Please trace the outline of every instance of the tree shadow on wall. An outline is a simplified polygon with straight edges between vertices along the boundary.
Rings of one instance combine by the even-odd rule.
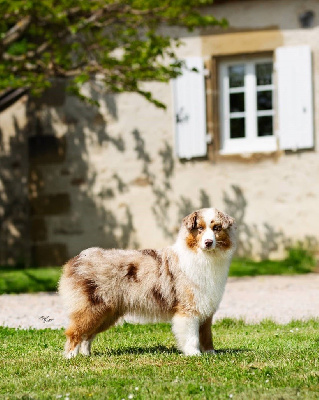
[[[5,150],[4,132],[0,133],[1,164],[0,175],[0,226],[0,263],[15,262],[21,259],[27,262],[31,253],[33,265],[60,265],[86,247],[95,246],[114,248],[139,247],[132,209],[125,196],[130,190],[131,182],[127,182],[120,168],[116,170],[108,165],[107,152],[123,157],[128,148],[123,136],[111,134],[106,121],[107,116],[101,114],[97,108],[83,104],[79,100],[65,95],[64,88],[57,85],[38,100],[30,99],[27,105],[27,126],[23,128],[14,120],[15,136],[10,139],[9,149]],[[176,196],[173,183],[176,168],[173,150],[169,142],[162,140],[155,154],[149,152],[142,134],[136,129],[129,133],[134,142],[135,164],[136,173],[141,172],[140,185],[150,187],[153,201],[149,205],[158,228],[166,239],[174,240],[182,219],[194,210],[215,205],[205,189],[200,188],[193,192]],[[283,243],[287,244],[290,240],[266,221],[261,228],[246,223],[247,201],[241,188],[233,184],[229,192],[224,192],[225,211],[236,218],[238,229],[238,255],[243,257],[252,256],[256,241],[260,249],[260,257],[266,259]],[[110,117],[116,120],[118,115],[115,98],[108,94],[104,102]],[[100,96],[93,92],[93,98]]]
[[[152,157],[146,147],[145,141],[139,131],[136,128],[132,133],[135,143],[136,158],[142,163],[141,172],[146,176],[147,181],[151,188],[154,200],[151,209],[157,225],[167,239],[174,240],[178,231],[183,218],[195,210],[202,208],[211,207],[215,204],[207,192],[202,188],[192,192],[191,196],[183,195],[179,195],[176,200],[176,195],[173,190],[172,180],[175,172],[175,160],[172,148],[168,142],[164,140],[157,154],[157,159],[161,160],[162,170],[160,174],[155,174],[151,172]],[[229,214],[235,218],[238,228],[237,233],[238,237],[237,256],[244,257],[250,257],[258,255],[262,259],[269,259],[273,253],[282,248],[286,248],[294,244],[291,238],[285,236],[283,232],[272,225],[267,221],[263,222],[261,226],[256,224],[248,224],[246,221],[248,204],[243,191],[238,185],[232,185],[230,191],[223,194],[224,210]],[[318,247],[318,241],[313,237],[306,239],[309,243],[309,248],[314,248]]]
[[[209,196],[204,189],[200,189],[198,201],[193,195],[192,198],[182,195],[179,196],[177,200],[174,199],[175,195],[172,185],[172,181],[175,171],[175,160],[172,146],[164,139],[156,155],[156,159],[160,166],[160,173],[154,174],[151,170],[151,166],[153,162],[150,152],[147,150],[145,141],[139,131],[136,128],[132,133],[135,143],[134,148],[137,160],[141,162],[141,172],[146,178],[147,184],[150,186],[154,200],[150,207],[157,225],[166,239],[174,240],[179,229],[182,219],[187,215],[197,209],[210,206],[211,202]]]
[[[161,147],[156,154],[161,161],[162,169],[161,174],[154,174],[151,170],[152,158],[146,147],[145,142],[139,131],[135,129],[132,133],[135,140],[135,150],[137,158],[142,164],[141,171],[147,178],[148,183],[151,187],[154,200],[151,209],[157,225],[163,233],[164,237],[170,240],[174,240],[183,218],[198,208],[213,207],[213,202],[209,195],[204,189],[200,189],[192,194],[191,196],[181,195],[176,199],[172,188],[172,180],[175,170],[175,162],[172,147],[164,140]],[[246,220],[247,215],[248,204],[243,191],[238,185],[232,185],[229,192],[224,192],[223,199],[225,211],[236,219],[237,225],[238,244],[237,251],[237,256],[242,257],[250,257],[258,255],[262,259],[269,259],[274,252],[293,244],[291,239],[284,235],[285,234],[267,221],[265,221],[261,226],[256,224],[248,224]],[[317,242],[315,238],[311,238],[312,246],[317,246]],[[177,212],[172,214],[177,208]]]
[[[104,160],[95,155],[107,151],[113,151],[121,155],[126,149],[122,135],[113,136],[108,133],[107,123],[96,107],[84,104],[75,98],[65,95],[63,84],[58,84],[49,90],[39,99],[29,99],[27,106],[27,126],[23,130],[17,126],[14,140],[18,142],[23,137],[23,148],[20,152],[28,152],[29,172],[26,181],[26,192],[23,197],[23,207],[29,204],[28,209],[23,212],[25,216],[23,238],[30,237],[29,247],[32,265],[60,265],[83,249],[92,246],[111,247],[137,247],[138,243],[136,239],[134,221],[130,205],[124,202],[116,206],[116,197],[127,190],[127,186],[118,174],[102,168]],[[13,145],[8,158],[8,173],[12,175],[12,181],[5,180],[4,171],[1,167],[1,182],[5,182],[5,189],[1,191],[1,207],[6,211],[0,214],[2,230],[9,223],[11,210],[18,217],[17,196],[13,196],[12,186],[16,186],[17,182],[10,164],[14,158]],[[117,117],[116,101],[109,94],[105,103],[111,107],[110,114],[113,118]],[[12,241],[7,228],[6,232],[8,247]],[[9,258],[9,254],[4,254],[1,260],[2,264]],[[2,207],[4,197],[9,198]],[[103,171],[104,180],[98,175]],[[97,151],[92,156],[92,147]],[[22,256],[26,258],[27,250]]]
[[[162,143],[156,155],[161,168],[160,173],[154,174],[151,170],[151,165],[153,161],[149,152],[146,147],[145,141],[139,131],[136,128],[132,133],[135,143],[134,149],[136,153],[137,160],[141,161],[141,173],[146,177],[147,182],[150,186],[154,200],[150,207],[157,225],[166,239],[174,240],[179,229],[181,221],[186,215],[192,212],[196,209],[209,206],[210,202],[208,194],[202,189],[200,192],[200,197],[199,202],[195,203],[194,200],[183,195],[179,196],[178,200],[173,200],[174,194],[171,182],[175,172],[175,161],[172,147],[165,139]],[[177,213],[173,211],[177,208]]]
[[[256,254],[256,248],[259,248],[258,256],[263,260],[269,259],[274,252],[281,248],[285,249],[295,245],[294,241],[283,233],[282,231],[277,229],[268,222],[264,222],[261,228],[254,224],[248,224],[245,219],[248,205],[247,201],[241,188],[235,184],[231,186],[232,192],[230,193],[224,192],[223,198],[225,205],[225,211],[236,219],[237,226],[238,244],[237,251],[237,255],[241,257],[250,257]],[[307,237],[305,241],[306,248],[311,249],[318,247],[318,242],[315,237]]]
[[[149,152],[146,148],[145,141],[139,131],[136,129],[131,132],[135,142],[134,152],[135,150],[137,161],[141,161],[141,172],[145,179],[146,184],[150,186],[154,200],[151,205],[151,209],[157,224],[165,237],[171,239],[173,235],[170,221],[168,216],[171,203],[170,195],[171,189],[170,179],[174,171],[174,160],[171,147],[165,140],[163,143],[163,147],[159,150],[157,155],[161,161],[162,167],[162,174],[155,174],[152,172],[150,167],[153,161]]]
[[[0,230],[0,265],[13,265],[22,267],[28,264],[30,259],[29,246],[30,248],[29,237],[28,199],[27,174],[28,168],[27,161],[26,140],[25,131],[20,129],[18,119],[14,115],[11,120],[14,127],[15,134],[9,137],[9,134],[0,130]]]

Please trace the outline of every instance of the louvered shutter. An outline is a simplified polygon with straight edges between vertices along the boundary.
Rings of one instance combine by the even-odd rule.
[[[312,65],[311,50],[309,46],[301,46],[281,47],[276,50],[276,62],[278,93],[278,132],[280,148],[286,150],[292,150],[312,148],[314,146],[313,119],[313,96],[312,73]]]
[[[203,61],[201,57],[191,57],[184,60],[188,69],[197,68],[198,72],[189,71],[185,69],[182,75],[173,81],[174,108],[175,128],[175,146],[178,157],[189,159],[195,157],[200,157],[205,156],[207,152],[206,133],[206,107],[205,84]]]

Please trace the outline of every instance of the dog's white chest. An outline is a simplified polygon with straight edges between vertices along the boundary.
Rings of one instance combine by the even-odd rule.
[[[197,309],[200,314],[206,317],[208,317],[215,313],[218,308],[222,298],[224,291],[227,279],[228,269],[229,268],[225,267],[218,271],[210,271],[210,273],[206,273],[201,281],[198,281],[194,288],[194,295]]]
[[[197,312],[204,318],[213,315],[217,310],[222,298],[224,291],[227,279],[230,261],[227,259],[213,259],[205,256],[201,256],[197,254],[197,255],[185,258],[181,262],[181,267],[184,272],[192,284],[192,289],[194,296],[195,307]]]

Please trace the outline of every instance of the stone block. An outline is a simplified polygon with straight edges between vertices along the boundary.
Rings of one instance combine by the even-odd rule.
[[[45,243],[43,244],[34,244],[31,249],[31,261],[33,265],[37,267],[48,266],[61,266],[69,259],[66,245],[63,243]]]
[[[31,240],[35,242],[45,241],[47,238],[47,229],[45,221],[45,219],[40,217],[35,217],[37,218],[32,218],[30,224],[30,232]]]
[[[30,199],[30,207],[32,216],[57,215],[69,212],[71,204],[70,201],[70,197],[68,193],[61,193],[57,194],[40,195],[37,197]]]
[[[64,137],[59,138],[53,135],[35,135],[28,138],[29,158],[31,164],[43,164],[60,163],[65,160],[66,148],[66,138]]]

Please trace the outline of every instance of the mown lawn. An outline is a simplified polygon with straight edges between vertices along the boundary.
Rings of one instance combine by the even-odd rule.
[[[7,399],[163,399],[319,399],[319,321],[295,322],[285,325],[277,325],[269,321],[256,325],[247,325],[227,319],[217,323],[213,328],[217,354],[188,357],[183,356],[176,350],[174,339],[168,324],[118,326],[98,336],[93,346],[93,355],[90,359],[83,356],[70,360],[65,360],[61,355],[65,337],[62,330],[17,330],[9,328],[0,328],[0,399]]]
[[[61,272],[61,268],[57,267],[46,268],[14,269],[7,267],[0,267],[0,294],[11,293],[31,293],[43,291],[57,291],[57,285]]]
[[[309,273],[314,271],[315,263],[310,263],[304,262],[302,263],[292,262],[288,259],[284,260],[268,260],[256,261],[248,259],[233,259],[230,269],[229,276],[234,276],[238,277],[245,276],[272,275],[292,275]]]

